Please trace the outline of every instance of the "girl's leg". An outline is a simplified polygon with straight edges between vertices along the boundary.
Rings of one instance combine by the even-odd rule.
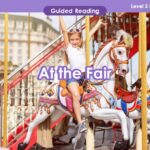
[[[79,128],[79,130],[77,131],[81,132],[85,131],[87,128],[86,129],[86,124],[84,120],[83,122],[81,118],[80,103],[80,97],[79,88],[79,84],[76,82],[71,82],[68,86],[68,88],[70,91],[72,95],[73,99],[73,103],[74,111],[78,122]]]
[[[79,86],[80,85],[76,82],[71,82],[68,86],[68,88],[72,95],[73,99],[73,106],[74,110],[78,123],[81,123],[82,122],[80,108],[80,101],[79,103],[80,99]]]
[[[80,149],[82,148],[84,142],[85,132],[83,132],[87,130],[85,121],[82,121],[81,117],[80,106],[80,97],[79,88],[79,84],[75,82],[71,82],[68,86],[68,88],[72,95],[73,99],[73,104],[74,110],[78,123],[78,130],[77,134],[75,138],[75,142],[73,150]],[[80,142],[83,141],[82,143]]]

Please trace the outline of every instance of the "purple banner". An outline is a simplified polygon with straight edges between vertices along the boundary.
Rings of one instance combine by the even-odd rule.
[[[109,12],[150,12],[150,0],[1,0],[0,3],[0,11],[3,12],[43,12],[43,9],[47,6],[92,6],[104,6],[107,10]]]
[[[77,16],[82,15],[94,15],[98,16],[98,15],[102,16],[105,15],[106,11],[106,8],[102,6],[91,6],[93,7],[89,6],[48,6],[44,8],[44,13],[47,15],[79,15]]]

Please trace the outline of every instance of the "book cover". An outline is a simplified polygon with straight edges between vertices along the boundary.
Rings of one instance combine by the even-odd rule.
[[[14,0],[8,1],[1,0],[0,3],[0,149],[21,150],[41,149],[62,150],[112,150],[146,150],[150,149],[149,142],[149,124],[150,114],[149,110],[150,100],[150,3],[148,0],[126,0],[121,1],[115,0],[84,0],[80,1],[56,0],[41,0],[24,1]]]

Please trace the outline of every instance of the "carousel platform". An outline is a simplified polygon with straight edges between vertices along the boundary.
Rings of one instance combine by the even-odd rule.
[[[114,133],[114,130],[113,129],[105,130],[101,129],[103,130],[98,130],[95,135],[95,150],[112,150],[115,140],[121,140],[122,138],[121,132],[120,129],[116,129]],[[73,150],[73,147],[74,145],[70,143],[67,144],[59,142],[61,143],[57,144],[59,143],[54,143],[54,147],[52,148],[44,148],[37,144],[29,150]],[[130,150],[135,150],[135,148],[131,148]],[[86,146],[84,146],[84,150],[86,150]],[[65,138],[65,136],[62,137]],[[65,142],[65,139],[64,140]]]

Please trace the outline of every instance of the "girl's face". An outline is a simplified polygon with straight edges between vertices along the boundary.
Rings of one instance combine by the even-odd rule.
[[[71,35],[70,36],[69,40],[71,45],[75,48],[80,47],[82,42],[82,40],[80,36],[77,34],[79,33],[75,33]]]

